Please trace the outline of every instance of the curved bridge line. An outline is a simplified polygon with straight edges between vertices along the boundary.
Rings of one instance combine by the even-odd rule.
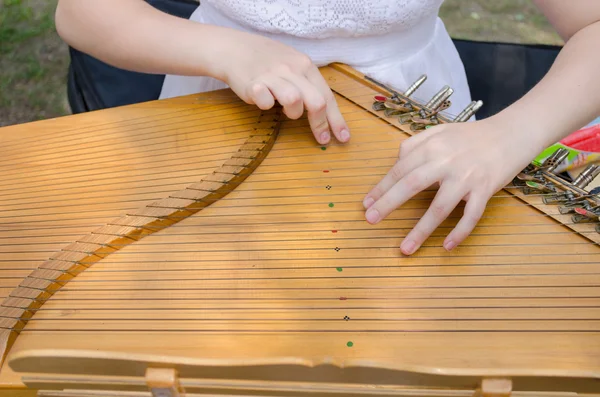
[[[24,279],[0,305],[0,366],[4,361],[7,354],[20,332],[38,309],[56,292],[83,271],[112,253],[149,235],[164,229],[198,212],[224,197],[238,186],[259,166],[270,151],[274,144],[280,128],[282,111],[280,105],[262,112],[249,138],[233,156],[211,174],[205,177],[198,183],[192,185],[167,197],[114,220],[64,248],[52,256]]]

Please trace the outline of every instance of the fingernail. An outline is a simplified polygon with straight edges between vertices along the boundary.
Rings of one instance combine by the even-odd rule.
[[[401,248],[401,249],[406,255],[410,255],[414,253],[416,249],[416,243],[413,241],[409,240],[402,243]]]
[[[375,201],[374,199],[370,197],[366,197],[363,202],[363,205],[365,209],[369,209],[374,203]]]
[[[320,137],[321,137],[321,143],[324,144],[328,142],[330,137],[329,132],[323,132]]]
[[[379,221],[380,216],[379,212],[375,209],[370,208],[366,213],[366,218],[369,223],[375,223]]]
[[[349,140],[350,136],[350,134],[348,130],[347,129],[343,129],[340,133],[341,140],[344,141],[344,142]]]
[[[456,243],[453,241],[449,241],[444,244],[444,248],[448,251],[450,251],[456,247]]]

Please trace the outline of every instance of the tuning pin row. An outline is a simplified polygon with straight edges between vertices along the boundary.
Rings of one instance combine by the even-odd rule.
[[[541,194],[543,203],[549,205],[556,204],[561,214],[572,214],[573,223],[596,222],[596,231],[600,232],[600,190],[599,186],[587,192],[585,190],[594,179],[600,175],[600,166],[594,164],[587,166],[573,182],[565,181],[553,172],[567,158],[569,153],[567,149],[559,148],[539,166],[530,165],[514,178],[513,182],[515,186],[521,187],[524,194]],[[552,174],[556,181],[557,177],[565,187],[559,191],[556,185],[547,178],[548,174]]]
[[[454,92],[452,88],[446,85],[441,89],[423,106],[419,108],[410,98],[413,93],[416,92],[427,79],[427,75],[422,75],[401,94],[396,91],[373,79],[368,77],[366,79],[385,89],[392,94],[391,97],[380,95],[375,95],[372,107],[374,111],[383,111],[386,117],[391,117],[398,116],[400,124],[405,124],[410,123],[410,129],[416,132],[441,123],[437,115],[452,106],[449,99]],[[483,105],[483,101],[473,101],[451,121],[456,123],[468,121]]]

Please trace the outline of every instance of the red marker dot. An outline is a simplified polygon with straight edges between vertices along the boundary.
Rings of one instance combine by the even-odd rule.
[[[330,231],[333,233],[337,233],[339,231],[335,230]]]
[[[323,170],[323,173],[328,173],[331,171],[327,170]]]
[[[375,97],[374,95],[374,100],[382,102],[385,102],[387,98],[384,96],[380,95],[376,95]]]
[[[339,299],[343,301],[347,300],[347,298],[345,297],[340,297]]]

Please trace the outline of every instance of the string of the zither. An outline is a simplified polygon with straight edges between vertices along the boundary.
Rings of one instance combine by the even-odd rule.
[[[336,175],[342,173],[350,171],[360,173],[355,175],[374,179],[374,184],[377,178],[383,178],[395,160],[395,156],[388,157],[363,158],[359,161],[378,160],[390,163],[386,165],[369,165],[345,164],[356,160],[335,160],[328,162],[324,162],[320,170],[314,169],[301,170],[302,173],[313,173],[321,178],[324,170],[329,174],[337,174],[323,179],[335,181],[341,179],[351,178],[346,175]],[[21,202],[11,205],[9,200],[0,202],[5,210],[10,210],[12,206],[19,210],[24,211],[35,209],[54,209],[64,207],[72,208],[69,198],[72,192],[64,192],[62,188],[46,189],[45,194],[54,191],[64,193],[60,195],[47,197],[43,200],[35,201],[27,201],[26,205]],[[301,165],[306,162],[298,162],[296,163],[274,164],[266,165],[262,169],[254,171],[254,177],[265,176],[274,177],[263,181],[256,181],[257,184],[275,182],[297,182],[316,179],[313,175],[302,178],[282,179],[282,177],[277,178],[278,173],[283,175],[291,173],[288,168],[281,171],[281,167],[287,167]],[[178,170],[182,172],[195,171],[200,175],[211,173],[214,169],[213,165],[206,167],[192,167]],[[87,185],[86,188],[101,187],[104,195],[108,192],[122,190],[118,189],[112,190],[108,187],[113,184],[98,184],[94,181],[92,185]],[[361,187],[367,189],[373,186],[362,183],[346,183],[335,185],[339,188],[351,187],[356,188]],[[99,200],[94,204],[113,203],[131,203],[137,200],[118,200],[114,201]],[[129,179],[128,183],[145,181],[152,182],[162,180],[162,178],[146,178],[141,180]],[[152,187],[161,188],[181,184],[181,181],[176,183],[160,184],[153,183]],[[502,193],[498,193],[491,198],[512,197]],[[195,183],[199,177],[191,176],[187,179]],[[134,196],[138,193],[129,193],[124,196]],[[541,194],[533,194],[529,197],[544,196]],[[335,167],[340,163],[348,166],[342,167]],[[162,193],[173,192],[171,190],[164,189]],[[116,185],[121,186],[123,182],[115,182]],[[269,189],[254,188],[257,191]],[[33,204],[44,203],[42,207]],[[310,164],[320,164],[312,160]],[[505,188],[515,188],[511,184]],[[292,189],[284,186],[283,190]],[[361,170],[369,173],[361,174]],[[427,193],[433,189],[425,189]],[[226,196],[223,200],[231,200]],[[321,187],[316,185],[313,187]]]
[[[206,169],[199,168],[198,170],[197,165],[192,168],[186,168],[179,170],[183,172],[195,170],[200,171],[205,171]],[[102,190],[105,192],[110,189],[106,189],[107,185],[92,185],[91,187],[97,186],[101,186],[105,189]],[[264,173],[277,174],[279,171],[268,170]],[[337,171],[342,170],[347,170],[351,168],[339,168],[333,170]],[[367,167],[365,168],[384,168],[387,166],[373,167]],[[297,164],[302,164],[300,163],[288,163],[287,166]],[[335,164],[338,162],[334,160],[329,162],[331,164]],[[260,175],[262,171],[256,171],[256,174]],[[54,202],[46,200],[45,203],[52,203]],[[339,161],[346,162],[351,160],[341,160]],[[262,168],[267,168],[270,166],[266,165]],[[159,179],[151,179],[152,182]],[[271,165],[271,167],[275,167],[278,165]],[[355,167],[356,170],[362,167]],[[278,149],[273,149],[273,151],[277,151]],[[114,179],[114,176],[111,176],[111,179]],[[305,155],[308,156],[315,156],[313,155]],[[167,186],[174,184],[164,185]],[[281,150],[287,150],[285,149],[279,149]],[[155,183],[153,186],[157,186]],[[286,171],[280,171],[283,172],[288,172]],[[363,154],[365,151],[362,151]],[[159,187],[162,185],[158,185]],[[41,186],[44,187],[44,185]],[[6,202],[3,203],[6,204]]]
[[[415,216],[398,215],[398,213],[406,213],[401,210],[398,210],[395,215],[390,217],[388,221],[410,220],[415,221],[419,219],[420,213]],[[215,211],[221,211],[232,207],[230,206],[223,206],[222,208],[216,207],[211,208],[212,215],[203,214],[203,219],[219,218],[224,215],[214,214]],[[247,225],[258,225],[273,224],[284,225],[289,223],[285,221],[275,222],[271,221],[269,222],[261,222],[247,223]],[[517,215],[505,215],[501,218],[509,219],[510,218],[522,220],[530,215],[515,214]],[[345,213],[357,213],[357,210],[336,210],[335,213],[339,215]],[[311,212],[289,212],[288,215],[300,216],[311,214]],[[262,216],[265,214],[245,214],[244,216],[247,220],[249,217]],[[236,221],[232,219],[232,223],[220,222],[219,225],[237,225]],[[229,214],[223,216],[232,217],[239,217],[239,214]],[[527,225],[527,222],[518,222],[517,224],[521,226]],[[285,213],[270,213],[270,215],[285,215]],[[138,245],[145,245],[144,241],[140,241]],[[248,209],[251,206],[245,205],[241,207]],[[450,217],[449,219],[458,219],[458,215],[454,217]],[[365,230],[373,230],[368,227],[362,229]],[[497,216],[492,216],[489,218],[497,219]],[[243,193],[243,187],[238,194]],[[408,209],[408,211],[413,211],[416,209]],[[535,213],[536,217],[542,215]],[[290,224],[297,223],[299,222],[290,222]],[[568,234],[572,234],[572,232],[565,232]],[[112,255],[119,255],[118,252]],[[340,200],[335,200],[340,204]],[[236,199],[232,197],[231,200]],[[424,207],[419,209],[426,209]],[[485,215],[484,220],[487,218]]]
[[[240,207],[249,208],[254,207],[251,205],[244,205],[240,206],[234,205],[232,206],[224,205],[220,206],[221,210],[234,207]],[[527,204],[520,205],[501,204],[500,205],[494,204],[490,204],[489,207],[491,208],[499,206],[514,206],[521,207]],[[232,197],[225,197],[222,201],[231,200],[239,200],[238,198]],[[351,203],[355,201],[343,201],[337,200],[338,204]],[[421,200],[424,201],[429,199],[427,198],[418,198],[418,197],[412,200],[415,201]],[[301,196],[285,196],[288,198],[308,197],[305,195]],[[273,189],[273,191],[277,190],[278,193],[287,188],[279,188],[277,189]],[[511,198],[513,197],[508,195],[504,195],[500,198]],[[521,215],[515,215],[514,217],[521,219],[524,217]],[[567,231],[566,230],[562,233],[571,234],[575,232]],[[262,197],[262,199],[274,198],[272,196]],[[520,225],[526,225],[527,223],[520,222]],[[275,198],[278,197],[285,197],[283,196],[274,196]],[[243,191],[243,187],[239,190]],[[264,189],[268,191],[270,189]],[[264,204],[259,206],[265,206]],[[418,219],[417,217],[412,219]],[[340,185],[338,188],[342,186]],[[363,187],[366,185],[362,185]]]
[[[59,172],[51,170],[41,171],[28,173],[27,178],[32,179],[38,175],[46,175],[58,178],[63,181],[86,178],[90,176],[103,175],[98,171],[100,166],[107,163],[118,161],[124,165],[133,164],[132,160],[137,158],[126,157],[122,161],[117,153],[111,152],[110,158],[103,161],[99,161],[93,158],[87,161],[92,165],[82,170],[94,170],[95,172],[72,176],[73,172]],[[193,164],[194,157],[185,153],[194,153],[205,148],[211,150],[210,155],[219,154],[215,149],[224,148],[230,148],[234,145],[240,142],[242,138],[232,138],[233,145],[226,145],[219,143],[215,146],[214,143],[205,143],[204,140],[216,136],[222,136],[220,134],[205,136],[197,136],[192,139],[199,141],[199,144],[187,146],[183,149],[177,150],[177,159],[168,158],[168,162],[178,165]],[[17,179],[22,182],[22,175],[18,174],[16,178],[5,178],[2,186],[3,196],[10,195],[10,191],[15,190],[23,191],[23,187],[18,188],[14,187],[14,183]],[[155,169],[163,156],[169,156],[174,149],[166,151],[164,147],[162,150],[157,150],[156,159],[151,160],[156,166],[144,168],[144,172]],[[282,150],[293,150],[314,149],[314,143],[301,138],[297,140],[291,139],[286,142],[291,144],[296,142],[309,143],[305,146],[297,147],[293,149],[279,149]],[[121,174],[127,173],[125,171],[117,171],[103,178],[94,178],[95,181],[107,179],[114,179]],[[136,157],[148,163],[147,156],[152,153],[142,153]],[[385,140],[376,140],[368,142],[371,144],[385,143]],[[43,187],[50,186],[49,183],[38,185],[30,184],[26,186],[39,186]],[[77,166],[78,170],[76,174],[81,173],[81,165],[78,161]],[[188,163],[180,163],[180,160],[191,159]],[[197,163],[202,164],[203,160],[198,159]],[[229,152],[222,150],[223,155]],[[136,152],[141,148],[135,147]],[[69,175],[65,179],[64,174]],[[302,128],[296,127],[297,131]],[[66,164],[73,164],[70,161]],[[59,164],[52,164],[53,167]],[[182,134],[188,134],[183,131]],[[305,137],[306,133],[301,136]]]
[[[39,134],[36,138],[35,142],[31,142],[29,139],[13,140],[3,146],[3,153],[9,153],[11,148],[38,146],[46,145],[51,142],[63,143],[65,139],[73,140],[75,131],[78,135],[85,134],[91,134],[103,136],[104,138],[105,134],[99,134],[115,128],[121,127],[124,123],[128,126],[137,126],[142,123],[136,121],[151,122],[161,121],[179,117],[186,117],[184,113],[196,114],[203,108],[183,108],[168,113],[158,115],[154,114],[146,116],[132,118],[125,121],[112,122],[97,124],[91,127],[75,128],[65,130],[60,133]],[[231,93],[225,93],[219,91],[200,95],[195,104],[215,105],[224,106],[236,105],[237,108],[248,107],[238,97]],[[353,95],[359,92],[363,94],[356,96],[360,98],[372,97],[375,92],[363,93],[363,91],[372,89],[365,87],[346,89],[346,87],[355,85],[355,82],[348,83],[336,84],[339,90],[344,89],[345,95]],[[179,106],[183,107],[192,105],[189,103],[181,103],[171,104],[167,101],[158,101],[155,106],[147,105],[143,108],[163,108],[169,106]],[[423,104],[428,100],[413,95],[412,99]],[[456,117],[456,115],[446,111],[445,114],[451,117]],[[215,111],[222,111],[222,109],[215,109]],[[161,116],[167,116],[164,120]],[[137,123],[131,124],[132,121]]]
[[[36,137],[36,141],[31,143],[30,138],[20,138],[12,139],[3,146],[3,150],[20,149],[34,143],[38,145],[44,145],[54,142],[64,142],[64,140],[73,138],[73,133],[77,133],[81,137],[87,135],[95,135],[100,133],[109,132],[116,128],[131,127],[135,128],[125,131],[132,131],[137,128],[134,127],[151,122],[170,120],[188,116],[189,115],[197,115],[199,110],[206,110],[201,106],[197,106],[209,101],[199,99],[194,102],[173,104],[168,101],[158,101],[154,107],[148,103],[144,104],[143,108],[137,108],[136,111],[147,110],[149,114],[145,116],[131,117],[124,120],[95,123],[90,126],[79,126],[72,128],[66,128],[59,132],[40,132]],[[228,98],[230,101],[219,103],[216,100],[221,94],[210,93],[215,99],[210,103],[225,106],[238,104],[241,107],[246,105],[236,99]],[[162,110],[175,108],[175,110],[157,114],[156,109]]]
[[[177,139],[178,144],[185,144],[186,142],[200,139],[207,140],[211,138],[223,136],[221,132],[205,135],[196,135],[203,132],[220,131],[230,129],[238,131],[242,134],[249,129],[256,127],[257,113],[251,116],[228,120],[229,122],[237,120],[243,121],[239,124],[226,127],[221,126],[203,125],[202,129],[194,125],[186,128],[179,126],[172,128],[137,134],[140,138],[132,139],[131,135],[119,138],[129,146],[118,150],[128,150],[136,153],[144,148],[156,148],[157,154],[165,155],[164,142],[154,143],[149,143],[153,134],[166,141]],[[6,158],[6,163],[2,166],[6,170],[5,177],[18,174],[21,169],[15,164],[17,160],[25,160],[29,161],[34,157],[38,163],[41,159],[49,160],[52,166],[67,165],[72,164],[74,160],[60,161],[71,152],[81,153],[85,147],[77,143],[62,145],[55,149],[60,150],[60,155],[46,147],[41,148],[42,157],[36,155],[29,146],[25,153],[20,151],[21,158]],[[91,164],[95,170],[99,164],[105,164],[108,160],[120,159],[119,154],[114,145],[120,140],[115,138],[109,140],[107,136],[102,136],[103,145],[88,145],[93,152],[88,154],[78,156],[84,158],[83,164]],[[351,113],[346,113],[348,121],[353,123],[366,120],[373,121],[373,116],[364,119],[364,111],[354,109]],[[307,122],[303,128],[298,128],[295,134],[304,136],[310,133]],[[349,118],[351,114],[359,115],[363,118]],[[166,137],[164,132],[177,131]],[[9,173],[11,165],[17,172]],[[226,139],[231,140],[236,138],[229,138],[229,134],[225,133]],[[358,132],[366,127],[355,127]],[[97,157],[105,152],[109,156]],[[45,173],[49,170],[36,170]],[[148,128],[156,128],[156,125],[152,125]],[[131,161],[130,157],[122,160]],[[76,163],[81,166],[81,159]],[[180,155],[182,150],[175,152]],[[400,135],[404,134],[396,130]],[[92,160],[88,158],[91,154]]]
[[[61,221],[84,220],[88,219],[92,221],[98,217],[102,213],[114,214],[115,209],[98,210],[97,208],[86,211],[77,210],[58,212],[44,212],[43,215],[49,217],[56,215],[83,214],[90,212],[95,215],[89,218],[83,217],[76,217],[74,218],[62,217]],[[273,207],[269,204],[244,204],[240,205],[224,205],[212,208],[212,215],[207,216],[212,218],[236,216],[228,214],[220,214],[217,212],[226,211],[232,208],[243,208],[247,209],[263,207]],[[492,197],[491,202],[488,203],[487,208],[511,208],[534,207],[533,204],[525,203],[505,204],[507,203],[496,204],[492,202],[499,199],[513,199],[514,196],[499,194]],[[2,219],[11,219],[18,215],[20,225],[43,223],[48,221],[44,219],[40,220],[27,220],[28,217],[39,217],[41,214],[32,214],[26,215],[20,214],[0,216],[0,228],[2,225]],[[520,219],[532,216],[543,216],[548,217],[561,215],[558,209],[551,211],[547,211],[543,214],[536,213],[531,215],[515,214],[507,216],[507,218],[516,218]],[[408,201],[406,204],[418,203],[423,202],[422,206],[415,209],[426,209],[431,198],[421,198],[417,196]],[[295,214],[300,215],[313,213],[312,211],[300,212],[274,212],[270,215],[280,215]],[[362,202],[358,194],[356,200],[337,200],[337,204],[353,204]],[[325,205],[332,201],[324,200],[305,205]],[[336,188],[366,186],[368,185],[336,185]],[[174,220],[188,218],[185,215],[179,216],[174,215],[169,217]],[[275,188],[262,190],[269,192],[280,192],[281,189]],[[297,196],[284,196],[290,199],[308,197],[305,195]],[[394,211],[411,210],[416,208],[409,208],[401,207]],[[294,204],[277,204],[276,207],[288,207]],[[281,182],[292,182],[288,180],[275,181],[264,182],[266,183]],[[367,175],[381,178],[386,174],[376,175]],[[239,200],[234,197],[230,197],[229,200]],[[136,209],[136,206],[130,206],[131,210]],[[458,219],[458,216],[448,218],[451,219]],[[423,193],[431,192],[433,190],[429,189]],[[262,197],[259,199],[268,199],[271,197]],[[339,209],[335,212],[342,212]],[[32,230],[32,228],[22,230]],[[254,214],[248,214],[249,217]],[[485,214],[482,219],[486,218]]]
[[[287,187],[270,189],[244,189],[244,187],[239,187],[238,190],[241,193],[251,191],[255,192],[260,190],[268,192],[273,192],[280,195],[282,191],[289,189],[298,189],[296,188],[285,188]],[[284,198],[298,198],[307,197],[307,195],[303,195],[281,196],[282,195],[266,196],[261,197],[261,199]],[[359,184],[342,184],[336,185],[336,189],[347,187],[357,188],[359,187],[366,188],[370,185]],[[504,206],[508,207],[513,206],[523,207],[530,205],[526,203],[520,204],[489,204],[488,207],[493,208],[493,207]],[[503,194],[493,195],[493,199],[512,199],[514,196]],[[411,200],[411,202],[420,201],[425,201],[431,198],[426,197],[422,198],[417,196]],[[224,205],[219,207],[223,209],[235,207],[240,207],[240,205]],[[237,197],[226,197],[221,200],[226,201],[239,200]],[[242,206],[246,208],[250,208],[254,205],[243,204]],[[309,188],[323,189],[323,186],[313,186]],[[424,193],[426,194],[434,191],[434,189],[427,189]],[[372,176],[380,178],[385,174],[376,174]],[[351,203],[355,201],[338,201],[338,203]],[[268,183],[280,181],[282,180],[272,180],[266,181],[264,182]],[[65,214],[70,212],[66,212],[54,213],[55,214]],[[325,193],[316,196],[325,197]],[[255,206],[266,206],[266,204],[260,204]],[[27,219],[27,215],[20,215],[22,217]],[[558,215],[558,211],[557,213],[552,213],[552,215]],[[328,179],[331,180],[337,177],[333,177]],[[296,179],[293,181],[297,181],[300,179]],[[77,213],[81,213],[79,210]]]
[[[233,130],[242,136],[257,125],[258,113],[253,116],[230,118],[229,122],[241,122],[227,127],[211,125],[203,125],[201,129],[195,125],[183,127],[178,123],[168,128],[137,134],[139,137],[133,138],[130,134],[124,135],[120,132],[120,138],[114,138],[110,142],[107,137],[102,137],[101,144],[93,142],[86,145],[81,143],[61,144],[54,148],[43,147],[36,152],[29,149],[18,152],[21,156],[12,158],[8,156],[6,160],[1,165],[5,166],[13,165],[17,160],[30,161],[34,159],[38,161],[44,160],[53,165],[71,164],[72,160],[64,161],[64,156],[73,152],[82,157],[81,152],[86,148],[92,151],[92,154],[101,159],[108,157],[116,157],[119,151],[127,150],[136,152],[146,148],[156,151],[165,150],[163,146],[167,143],[176,139],[178,144],[183,144],[188,141],[200,138],[206,141],[211,138],[224,136],[228,140],[236,139],[234,133],[227,133],[223,134],[223,130]],[[212,131],[218,131],[211,134],[188,136],[191,133],[198,134]],[[149,143],[153,138],[162,140],[157,143]],[[116,143],[126,143],[127,147],[119,147]],[[161,127],[151,123],[147,128]],[[166,136],[166,132],[177,131]],[[62,156],[57,153],[57,149],[61,151]],[[103,154],[108,154],[107,156],[99,157]],[[219,142],[210,142],[214,144]]]
[[[30,142],[27,148],[27,156],[32,156],[30,155],[37,153],[33,149],[36,145]],[[49,148],[48,148],[47,144],[42,142],[38,145],[43,147],[39,150],[44,153],[47,153]],[[101,136],[102,140],[106,142],[110,140],[110,132]],[[255,113],[259,110],[253,109],[247,109],[246,112],[249,113]],[[64,146],[61,141],[58,141],[61,148],[61,153],[64,153]],[[354,111],[364,114],[364,110],[360,109]],[[10,158],[10,156],[4,156],[8,158],[6,162],[10,159],[11,160],[15,160]],[[140,131],[140,133],[136,135],[144,135]],[[345,114],[347,117],[349,113],[345,112]],[[204,116],[199,119],[204,120]],[[112,134],[116,134],[116,132],[112,132]],[[76,142],[73,146],[77,146]],[[370,115],[371,119],[374,116]],[[99,142],[103,142],[99,139],[98,140]],[[346,94],[352,94],[347,92],[346,92]],[[222,117],[220,116],[213,116],[216,117]],[[98,130],[93,132],[99,132]],[[108,146],[110,144],[104,144]],[[241,107],[242,105],[237,106]],[[152,121],[154,120],[149,120]]]

